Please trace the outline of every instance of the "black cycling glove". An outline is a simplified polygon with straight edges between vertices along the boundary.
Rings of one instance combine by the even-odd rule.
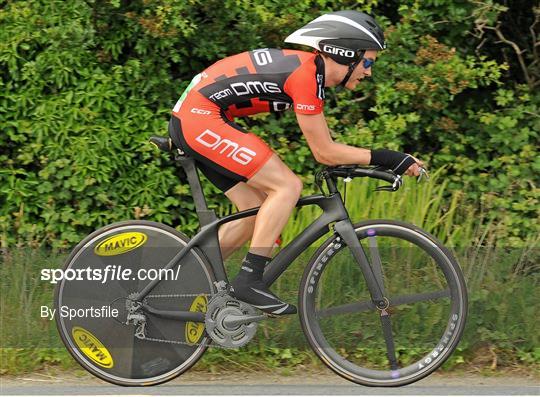
[[[385,149],[380,149],[376,150],[371,150],[371,158],[370,165],[374,165],[383,166],[391,170],[398,175],[402,175],[411,165],[415,163],[414,159],[411,155],[391,150]]]

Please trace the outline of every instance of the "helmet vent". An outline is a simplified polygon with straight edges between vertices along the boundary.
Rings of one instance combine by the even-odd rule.
[[[360,50],[374,49],[379,50],[386,48],[383,31],[374,19],[369,15],[361,12],[345,10],[322,15],[291,34],[285,40],[285,42],[307,45],[323,52],[328,52],[322,47],[331,45],[336,47],[329,51],[338,58],[337,62],[345,64],[349,63],[351,57],[350,53]]]

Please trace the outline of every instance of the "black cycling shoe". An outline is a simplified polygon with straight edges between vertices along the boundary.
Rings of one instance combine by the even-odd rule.
[[[274,315],[278,315],[293,314],[298,313],[296,307],[283,301],[268,289],[268,287],[262,280],[264,268],[271,258],[258,255],[248,252],[242,264],[241,270],[231,283],[233,295],[240,300],[248,303],[266,313]]]
[[[282,300],[269,290],[262,280],[245,280],[247,279],[240,274],[230,283],[233,289],[232,291],[235,297],[244,302],[248,303],[266,313],[274,315],[280,315],[293,314],[297,313],[297,308],[293,305],[282,301]]]

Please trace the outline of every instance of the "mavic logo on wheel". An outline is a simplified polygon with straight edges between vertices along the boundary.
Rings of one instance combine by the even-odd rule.
[[[90,332],[80,327],[73,327],[72,334],[74,340],[81,352],[93,362],[98,365],[105,368],[111,368],[115,365],[113,359],[107,348]]]
[[[224,155],[229,158],[242,165],[246,165],[251,162],[256,155],[256,152],[241,146],[237,143],[222,137],[216,133],[207,129],[194,139],[201,144]]]
[[[94,250],[95,254],[101,256],[112,256],[122,254],[133,250],[143,245],[146,241],[147,237],[144,233],[136,232],[128,232],[126,233],[122,233],[106,239],[97,245]]]
[[[198,342],[201,338],[204,332],[205,327],[203,323],[187,322],[185,329],[185,337],[187,342],[194,344]],[[207,305],[208,301],[205,295],[199,295],[193,301],[190,308],[190,312],[199,312],[206,313],[207,309]]]

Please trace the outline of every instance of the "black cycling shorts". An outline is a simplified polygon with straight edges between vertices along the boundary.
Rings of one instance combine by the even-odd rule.
[[[172,116],[169,122],[169,134],[175,146],[179,148],[195,160],[196,166],[204,174],[207,179],[223,192],[227,191],[233,187],[238,183],[243,181],[247,181],[247,178],[238,175],[220,166],[209,159],[192,150],[185,140],[182,133],[181,122],[177,117]]]

